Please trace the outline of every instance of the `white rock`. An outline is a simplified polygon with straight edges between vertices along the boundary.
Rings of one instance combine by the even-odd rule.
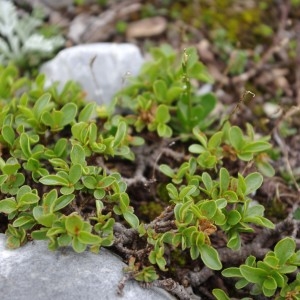
[[[275,119],[279,118],[282,114],[282,108],[278,105],[274,103],[268,102],[263,105],[263,107],[264,111],[269,118]]]
[[[45,74],[47,78],[46,85],[58,81],[61,89],[65,83],[70,80],[78,82],[87,93],[87,100],[95,101],[100,104],[109,104],[115,93],[119,91],[124,85],[124,79],[128,73],[133,76],[137,75],[144,61],[144,60],[138,47],[132,44],[101,43],[81,45],[65,49],[58,53],[56,57],[42,65],[40,72]]]
[[[122,269],[125,265],[117,256],[102,248],[98,255],[88,252],[77,254],[68,248],[61,251],[52,252],[47,249],[47,243],[44,241],[37,241],[31,242],[22,247],[15,250],[9,250],[5,248],[5,235],[0,233],[0,300],[51,300],[55,299],[64,300],[78,299],[91,300],[112,300],[116,299],[125,300],[143,299],[148,300],[174,300],[175,298],[163,290],[158,288],[152,289],[143,289],[136,282],[130,281],[125,284],[124,292],[124,296],[120,297],[116,294],[117,286],[123,275]]]

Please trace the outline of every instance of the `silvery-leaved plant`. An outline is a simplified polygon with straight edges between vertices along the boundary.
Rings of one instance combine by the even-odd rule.
[[[3,65],[7,65],[11,60],[17,65],[21,67],[30,66],[35,66],[42,60],[40,59],[51,57],[57,49],[63,46],[64,42],[63,37],[59,36],[48,38],[37,32],[37,29],[42,25],[42,21],[32,16],[26,15],[22,16],[18,16],[16,8],[11,1],[4,0],[0,0],[0,63]]]

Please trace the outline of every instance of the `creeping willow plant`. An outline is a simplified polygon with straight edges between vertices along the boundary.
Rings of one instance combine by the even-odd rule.
[[[192,79],[212,82],[205,68],[199,61],[195,49],[186,49],[181,61],[177,61],[175,54],[169,46],[152,50],[154,61],[146,64],[141,73],[128,87],[117,95],[118,104],[126,108],[127,114],[97,115],[97,104],[84,102],[82,93],[74,83],[68,83],[60,94],[54,86],[44,89],[44,77],[40,75],[32,82],[25,78],[20,78],[15,66],[0,67],[0,213],[7,217],[7,245],[14,249],[26,243],[28,238],[48,240],[50,250],[71,245],[76,252],[81,252],[88,248],[96,253],[101,247],[118,246],[120,239],[115,238],[118,226],[127,226],[136,239],[134,245],[142,249],[133,249],[126,272],[138,281],[151,282],[172,268],[171,252],[188,254],[191,260],[200,260],[202,265],[214,270],[221,270],[223,266],[212,238],[217,231],[222,232],[227,239],[226,246],[233,251],[243,248],[241,235],[254,232],[254,225],[272,229],[275,225],[264,216],[264,207],[251,199],[263,182],[263,176],[256,171],[246,175],[238,173],[232,174],[226,167],[226,162],[252,163],[263,175],[270,176],[275,174],[266,152],[272,147],[267,137],[256,139],[252,126],[248,124],[245,132],[227,122],[216,132],[208,134],[206,129],[215,120],[207,118],[215,106],[216,100],[213,94],[196,95]],[[163,138],[176,137],[186,148],[185,160],[176,166],[163,163],[159,166],[160,176],[164,177],[168,205],[162,213],[163,222],[158,218],[147,224],[135,214],[126,182],[117,169],[108,168],[106,162],[125,161],[134,162],[139,147],[148,147],[153,142],[149,136],[160,142]],[[298,276],[292,284],[288,282],[287,274],[294,272],[299,264],[299,251],[295,252],[295,242],[289,238],[279,242],[262,262],[250,256],[243,265],[223,270],[223,276],[238,277],[237,289],[254,283],[252,292],[273,295],[280,288],[280,298],[292,292],[297,293]],[[229,298],[221,291],[215,289],[214,294],[220,300]]]
[[[223,276],[228,277],[234,277],[239,278],[235,286],[238,290],[252,283],[251,294],[254,295],[263,294],[268,297],[273,297],[275,293],[279,291],[276,297],[277,300],[290,299],[300,299],[300,273],[297,274],[296,278],[292,283],[288,283],[288,278],[286,274],[289,274],[297,271],[297,269],[300,265],[300,250],[296,251],[296,246],[295,241],[291,238],[287,237],[278,242],[274,248],[274,251],[269,251],[262,261],[256,261],[255,256],[249,256],[244,263],[239,267],[232,267],[225,269],[222,273]],[[212,292],[218,300],[228,300],[230,299],[223,291],[216,289]]]
[[[130,85],[121,92],[118,97],[119,103],[122,107],[127,107],[134,112],[126,117],[135,128],[139,132],[146,128],[150,131],[156,131],[160,137],[171,137],[173,132],[180,133],[189,133],[195,125],[205,129],[209,123],[207,117],[214,107],[216,102],[214,95],[210,93],[202,95],[196,95],[195,90],[191,83],[192,78],[205,82],[211,82],[213,81],[203,64],[199,62],[195,48],[186,49],[182,61],[178,61],[174,50],[169,45],[165,45],[158,49],[154,48],[151,53],[155,61],[146,63],[143,67],[141,73],[137,78],[133,78]]]

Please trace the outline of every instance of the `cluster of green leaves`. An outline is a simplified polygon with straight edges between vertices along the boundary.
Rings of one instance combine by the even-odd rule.
[[[271,297],[275,296],[275,300],[294,299],[300,299],[300,273],[297,274],[296,279],[292,282],[288,283],[288,278],[286,274],[295,273],[300,265],[300,250],[296,251],[296,243],[292,238],[286,237],[278,242],[274,247],[274,251],[270,251],[267,253],[262,261],[256,261],[255,256],[249,256],[244,263],[239,267],[231,267],[222,271],[222,275],[226,277],[235,277],[240,278],[236,283],[235,288],[240,289],[249,284],[252,284],[251,291],[251,295],[258,295],[262,294],[267,297]],[[226,294],[222,290],[215,289],[214,294],[218,300],[230,300]]]
[[[83,252],[87,247],[96,252],[103,246],[111,246],[114,242],[114,223],[123,220],[138,233],[148,254],[148,261],[138,261],[139,257],[132,257],[126,270],[138,281],[150,282],[158,278],[158,270],[164,272],[173,263],[166,260],[167,249],[188,253],[193,260],[200,259],[209,269],[222,270],[222,265],[218,254],[209,237],[219,229],[227,235],[227,247],[238,251],[242,246],[240,234],[254,232],[253,225],[274,228],[273,222],[264,217],[264,207],[251,199],[264,180],[260,173],[254,172],[244,176],[240,174],[230,174],[226,167],[228,160],[255,164],[256,168],[264,174],[270,176],[274,174],[267,152],[271,147],[267,137],[257,138],[251,125],[247,125],[246,134],[238,127],[226,122],[219,131],[209,134],[204,131],[210,123],[207,117],[215,105],[215,98],[210,94],[197,96],[191,82],[192,78],[204,81],[211,80],[199,61],[194,50],[186,50],[181,62],[177,66],[174,52],[168,46],[153,50],[154,62],[147,63],[139,77],[117,96],[123,105],[132,111],[128,114],[103,114],[95,103],[85,103],[81,89],[69,82],[59,94],[55,85],[44,89],[45,78],[40,74],[34,81],[19,77],[17,69],[11,65],[0,67],[0,212],[7,215],[9,224],[6,232],[8,245],[12,248],[18,247],[26,242],[28,238],[48,240],[50,249],[71,245],[76,252]],[[158,168],[169,180],[165,190],[169,199],[171,212],[168,226],[162,228],[154,222],[145,225],[134,213],[127,190],[127,186],[120,173],[106,170],[104,161],[117,156],[122,159],[135,160],[132,148],[144,144],[143,138],[134,135],[135,130],[139,132],[143,130],[157,133],[157,141],[161,137],[170,137],[175,133],[183,139],[190,153],[188,160],[173,168],[165,164]],[[255,284],[254,292],[273,295],[279,286],[282,297],[295,291],[300,278],[289,284],[285,274],[293,272],[299,263],[299,250],[296,254],[294,242],[290,239],[281,241],[263,262],[256,262],[254,257],[248,259],[245,265],[224,271],[224,275],[240,277],[239,287],[243,287],[249,283]],[[281,250],[286,247],[289,254],[284,258]],[[257,277],[248,274],[253,270]]]
[[[275,171],[270,163],[270,158],[266,152],[271,149],[271,144],[268,142],[269,138],[268,136],[256,138],[253,128],[250,124],[247,124],[247,134],[246,136],[238,126],[231,126],[229,122],[226,122],[221,131],[215,132],[212,136],[208,138],[207,135],[196,127],[193,130],[194,137],[197,139],[200,144],[192,144],[189,148],[190,153],[198,154],[197,161],[200,168],[205,169],[212,169],[221,164],[224,158],[228,158],[233,161],[239,160],[247,162],[254,162],[259,171],[266,176],[271,177],[273,176]]]
[[[55,86],[44,90],[44,77],[40,75],[32,82],[18,76],[17,69],[11,65],[0,69],[0,97],[0,147],[2,154],[0,158],[0,212],[7,214],[10,223],[7,231],[9,247],[17,248],[25,242],[29,234],[36,239],[48,239],[51,250],[71,243],[75,251],[80,252],[89,246],[96,251],[101,245],[108,246],[113,243],[113,229],[114,219],[111,214],[122,215],[132,227],[138,227],[139,221],[133,212],[126,190],[126,186],[119,173],[106,174],[105,170],[93,163],[97,156],[109,157],[118,156],[133,159],[134,157],[129,145],[134,138],[129,133],[128,125],[124,122],[109,126],[105,130],[103,123],[95,117],[96,106],[93,102],[86,104],[82,98],[82,92],[72,83],[67,84],[62,92],[58,93]],[[94,199],[91,203],[94,208],[94,214],[89,215],[89,221],[84,221],[82,216],[73,209],[84,197]],[[113,209],[106,214],[102,213],[108,204]],[[95,124],[99,121],[102,127]],[[72,214],[65,214],[71,210]]]
[[[131,110],[132,114],[126,116],[127,122],[134,125],[138,133],[145,128],[150,131],[156,131],[160,137],[171,137],[173,132],[180,133],[190,133],[193,127],[198,126],[203,129],[207,127],[210,122],[207,117],[215,106],[216,100],[213,94],[209,93],[202,95],[197,95],[195,92],[196,87],[191,84],[192,80],[198,80],[211,83],[212,79],[209,75],[205,66],[199,62],[197,53],[195,48],[185,49],[182,60],[178,62],[175,51],[169,46],[165,45],[159,48],[154,48],[151,53],[154,60],[149,62],[144,65],[139,76],[131,80],[130,85],[120,92],[117,97],[120,105]]]
[[[203,262],[211,269],[219,270],[222,266],[219,259],[217,251],[211,246],[209,236],[217,230],[217,225],[228,237],[227,247],[238,251],[241,247],[241,242],[240,233],[251,232],[255,232],[251,226],[253,224],[270,228],[274,228],[273,223],[263,216],[264,211],[264,207],[258,204],[254,204],[250,196],[254,192],[261,186],[263,179],[259,173],[252,173],[245,177],[239,174],[237,178],[230,176],[228,172],[225,168],[221,168],[217,179],[212,179],[208,172],[204,172],[200,175],[195,174],[197,167],[196,159],[192,158],[187,164],[185,171],[185,181],[188,184],[180,184],[178,188],[172,183],[168,183],[167,188],[171,203],[174,203],[174,222],[177,227],[170,232],[158,233],[149,228],[140,227],[140,233],[148,235],[148,243],[155,245],[149,256],[150,262],[159,266],[161,270],[165,270],[166,261],[163,256],[165,244],[169,244],[176,248],[180,246],[182,250],[190,249],[190,255],[192,259],[197,259],[200,255]]]
[[[11,1],[1,0],[0,1],[0,64],[7,65],[10,61],[22,68],[31,67],[36,67],[41,61],[43,59],[51,57],[58,48],[62,47],[64,43],[64,39],[59,35],[52,37],[46,37],[39,33],[37,29],[42,25],[42,20],[35,17],[26,15],[21,18],[18,16],[16,8]]]

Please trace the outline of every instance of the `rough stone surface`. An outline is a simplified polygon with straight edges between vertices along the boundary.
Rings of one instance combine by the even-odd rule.
[[[131,44],[99,43],[93,44],[81,45],[65,49],[58,53],[56,57],[50,61],[42,65],[40,71],[46,75],[48,85],[58,80],[60,89],[69,80],[73,80],[79,83],[87,93],[87,100],[95,101],[100,104],[109,104],[114,94],[124,86],[124,80],[129,74],[133,76],[137,75],[144,61],[139,49],[135,45]]]
[[[118,296],[116,292],[119,281],[122,279],[122,269],[125,265],[119,258],[105,249],[101,249],[100,254],[95,254],[88,252],[78,254],[69,249],[62,251],[51,252],[47,248],[47,243],[44,241],[39,241],[31,242],[20,248],[15,250],[9,250],[5,248],[5,235],[0,233],[0,300],[51,300],[55,299],[66,300],[76,299],[77,300],[111,300],[115,299],[126,300],[133,300],[137,299],[150,300],[172,300],[176,299],[162,289],[143,289],[135,282],[130,281],[126,283],[123,297]]]

